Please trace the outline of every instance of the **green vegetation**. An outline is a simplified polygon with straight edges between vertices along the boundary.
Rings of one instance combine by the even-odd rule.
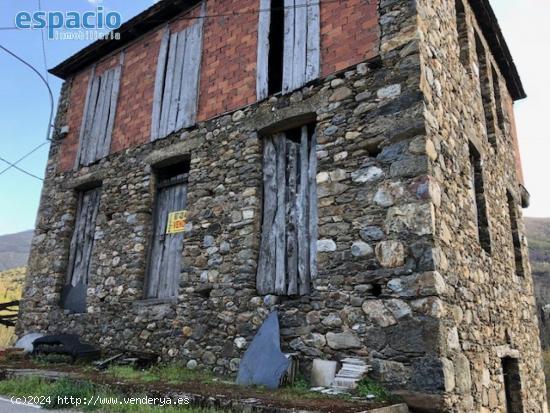
[[[105,386],[101,386],[86,382],[77,382],[73,380],[65,379],[54,382],[50,382],[37,378],[20,378],[10,380],[0,381],[0,394],[19,397],[34,397],[41,398],[45,409],[64,409],[75,407],[85,412],[112,413],[216,413],[222,413],[222,410],[201,409],[189,407],[163,406],[156,406],[141,404],[124,403],[125,398],[131,397],[136,398],[143,397],[143,395],[126,396],[111,390]],[[111,404],[115,397],[120,404]],[[69,402],[72,396],[73,402]],[[95,399],[95,403],[89,402]],[[85,405],[84,401],[89,401]],[[76,402],[79,399],[81,403]]]
[[[13,269],[0,272],[0,303],[10,302],[21,298],[26,270],[25,266]],[[14,344],[14,329],[0,326],[0,348]],[[10,314],[6,312],[0,312],[0,314]]]
[[[179,384],[192,381],[207,384],[216,380],[213,376],[205,372],[197,370],[191,370],[181,365],[175,364],[161,364],[145,370],[137,370],[129,366],[112,366],[105,372],[118,380],[126,380],[145,383],[156,382],[162,382],[170,384]]]
[[[389,391],[376,381],[369,379],[362,379],[358,384],[357,390],[357,394],[362,397],[366,397],[370,395],[375,397],[375,400],[379,401],[386,402],[396,401],[396,397],[389,392]]]

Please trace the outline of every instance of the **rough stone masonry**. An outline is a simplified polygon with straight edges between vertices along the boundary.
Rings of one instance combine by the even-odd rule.
[[[222,373],[236,373],[241,357],[262,322],[274,308],[280,313],[282,349],[298,353],[306,373],[313,359],[341,360],[347,357],[364,357],[373,365],[375,378],[402,396],[414,410],[441,412],[548,412],[532,282],[520,206],[525,200],[513,114],[513,101],[525,97],[518,75],[487,0],[400,0],[320,2],[320,76],[288,93],[275,93],[257,102],[255,88],[258,17],[251,14],[204,21],[197,124],[150,142],[156,65],[165,23],[186,26],[168,19],[189,13],[215,14],[227,8],[259,8],[257,1],[208,1],[200,10],[193,1],[174,2],[162,1],[129,22],[126,44],[94,44],[51,71],[66,80],[62,90],[30,260],[18,332],[74,333],[106,350],[125,348],[151,351],[162,357]],[[317,271],[308,294],[300,296],[259,295],[256,288],[263,210],[263,137],[313,122],[317,143]],[[177,162],[187,162],[186,224],[174,298],[145,299],[161,170]],[[109,153],[87,166],[75,166],[81,131],[89,78],[119,64],[123,67]],[[61,298],[78,245],[88,245],[86,313],[73,314],[62,307]],[[81,213],[82,191],[101,186],[101,198],[89,237],[80,244],[74,232]]]

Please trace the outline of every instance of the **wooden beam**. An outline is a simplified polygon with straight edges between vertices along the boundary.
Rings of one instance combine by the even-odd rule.
[[[285,0],[284,5],[285,5],[284,20],[284,41],[283,64],[283,86],[282,90],[283,94],[288,93],[294,90],[294,82],[293,78],[294,72],[294,60],[295,52],[294,54],[295,38],[295,0]]]
[[[268,94],[269,58],[270,45],[269,42],[269,37],[271,21],[271,12],[264,11],[259,13],[258,38],[257,65],[257,77],[256,81],[257,99],[260,100],[267,98]],[[260,0],[260,10],[271,10],[271,0]]]
[[[285,199],[286,177],[286,144],[284,135],[281,134],[274,137],[277,161],[277,208],[275,216],[275,223],[274,228],[276,245],[275,250],[275,293],[279,295],[286,295],[287,291],[286,281],[286,245],[285,224],[286,218]]]
[[[259,257],[257,275],[257,289],[260,294],[272,294],[275,290],[275,248],[276,244],[274,228],[277,203],[277,156],[273,137],[266,137],[263,141],[264,146],[263,155],[263,181],[264,185],[263,196],[263,218],[261,240]]]
[[[159,138],[160,117],[162,108],[162,100],[164,89],[164,83],[167,61],[170,33],[168,24],[164,29],[161,41],[157,64],[153,102],[153,107],[151,127],[151,140],[153,141]]]
[[[309,139],[307,126],[301,128],[300,147],[300,169],[298,201],[298,242],[299,248],[298,261],[299,283],[299,288],[300,296],[309,293],[310,273],[309,245],[308,228],[308,197],[309,189],[308,172],[309,156],[308,149]]]
[[[318,273],[317,266],[317,250],[318,228],[318,204],[317,183],[316,179],[317,175],[317,153],[316,149],[317,143],[317,132],[315,128],[310,140],[308,177],[309,183],[309,235],[308,237],[310,250],[309,255],[310,262],[309,266],[311,279],[315,279]],[[308,283],[308,288],[311,286]]]
[[[320,50],[320,4],[319,0],[307,0],[308,7],[307,8],[307,49],[305,81],[306,83],[318,78],[320,74],[321,57]]]
[[[286,212],[286,251],[288,287],[287,295],[298,295],[298,253],[299,249],[297,228],[298,224],[297,218],[299,205],[298,201],[297,192],[298,163],[299,145],[290,139],[286,139],[287,163]]]
[[[92,97],[92,88],[94,83],[95,75],[95,65],[93,65],[90,73],[90,77],[88,83],[86,95],[79,136],[79,143],[75,163],[74,168],[75,170],[79,168],[81,161],[81,155],[83,150],[84,142],[86,135],[87,124],[90,110],[90,106],[95,105],[95,102],[91,103]]]

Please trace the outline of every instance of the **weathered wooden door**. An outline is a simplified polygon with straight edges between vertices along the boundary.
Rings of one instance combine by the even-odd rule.
[[[177,296],[180,276],[184,237],[183,232],[169,233],[168,228],[169,214],[176,212],[180,212],[186,209],[187,187],[188,174],[182,174],[159,181],[154,217],[154,230],[149,265],[146,293],[146,298],[171,298]]]
[[[92,254],[95,235],[96,221],[99,208],[101,193],[101,188],[97,187],[79,193],[74,232],[71,240],[66,284],[62,292],[62,304],[64,308],[78,313],[85,312],[86,304],[86,293],[89,282],[92,260]]]
[[[257,278],[257,288],[260,294],[295,295],[308,295],[311,288],[311,280],[316,277],[317,265],[317,198],[316,175],[317,165],[315,127],[305,126],[298,129],[264,138],[264,193],[262,233]]]

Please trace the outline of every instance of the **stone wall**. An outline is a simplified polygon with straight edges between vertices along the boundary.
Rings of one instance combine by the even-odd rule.
[[[381,43],[379,56],[321,79],[288,96],[278,96],[205,122],[162,140],[131,147],[112,154],[95,165],[69,173],[58,168],[61,141],[52,144],[18,331],[74,332],[107,349],[120,347],[151,350],[163,357],[225,373],[235,372],[244,351],[270,310],[279,310],[283,350],[299,353],[304,369],[316,357],[339,359],[350,355],[370,357],[376,378],[403,395],[407,402],[424,411],[495,412],[503,409],[503,381],[499,357],[519,355],[526,412],[546,412],[530,271],[520,280],[511,273],[513,255],[505,189],[517,190],[510,139],[511,125],[499,135],[496,153],[487,142],[479,115],[483,113],[475,77],[459,66],[453,1],[380,0],[379,5]],[[262,135],[286,125],[296,125],[316,118],[318,140],[319,272],[309,296],[297,298],[258,295],[255,287],[262,209]],[[161,302],[144,301],[144,283],[151,232],[156,166],[171,159],[191,159],[188,192],[189,223],[186,228],[181,283],[177,300]],[[76,190],[91,182],[102,182],[103,192],[99,211],[86,315],[66,315],[57,303],[65,278],[76,205]],[[468,138],[475,141],[484,157],[491,155],[485,173],[493,251],[490,257],[477,245],[473,203],[469,191]],[[58,122],[63,125],[71,84],[65,84]]]
[[[434,250],[437,256],[437,268],[445,281],[444,308],[442,319],[445,329],[446,342],[441,357],[447,363],[446,374],[449,379],[445,386],[448,394],[445,400],[448,411],[500,412],[506,410],[506,406],[501,358],[508,356],[519,358],[524,412],[547,412],[546,397],[531,273],[529,268],[523,224],[520,219],[525,277],[517,276],[515,272],[510,216],[507,203],[507,190],[516,197],[517,210],[521,213],[518,183],[521,179],[515,167],[515,134],[511,99],[493,57],[488,53],[488,57],[498,76],[496,83],[500,89],[505,110],[504,130],[496,126],[496,145],[492,147],[487,136],[479,84],[480,80],[475,48],[474,31],[481,32],[470,7],[465,1],[470,49],[467,65],[463,65],[459,60],[454,1],[446,0],[418,1],[419,24],[421,33],[422,87],[425,98],[425,112],[428,136],[435,146],[438,156],[430,166],[430,172],[442,193],[441,202],[435,209],[436,230]],[[477,241],[475,209],[470,190],[468,142],[477,146],[483,160],[485,192],[492,245],[492,254],[486,253]],[[481,36],[485,50],[490,51],[486,41]],[[492,110],[496,111],[496,102],[492,101]]]

